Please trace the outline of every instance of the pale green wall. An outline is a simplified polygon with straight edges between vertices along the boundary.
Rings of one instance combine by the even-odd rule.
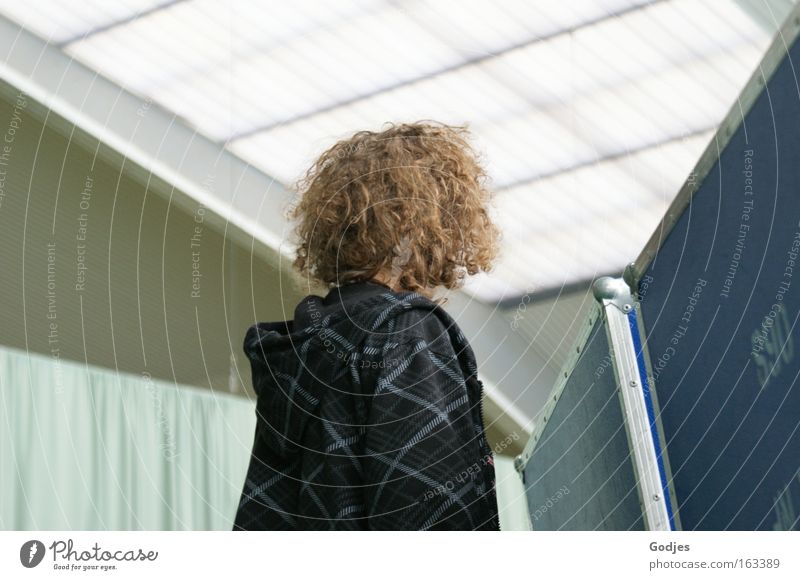
[[[50,355],[56,348],[62,357],[137,374],[143,372],[177,383],[228,390],[232,354],[236,363],[233,374],[237,393],[249,387],[249,365],[240,350],[245,330],[254,321],[290,317],[300,295],[285,272],[282,277],[262,252],[227,241],[222,230],[195,222],[197,204],[189,212],[173,202],[178,196],[169,185],[154,179],[148,185],[123,157],[111,155],[106,147],[64,133],[61,124],[40,122],[34,102],[17,109],[19,120],[15,119],[15,100],[0,90],[0,141],[15,124],[7,162],[0,204],[0,344]],[[199,297],[192,297],[194,251],[201,276]],[[83,290],[76,289],[80,258],[87,268]],[[195,226],[202,227],[199,246],[191,247]],[[76,238],[81,232],[80,215],[85,214],[85,241]],[[89,198],[82,200],[88,177],[92,179]],[[225,185],[210,179],[207,186],[218,189]],[[57,324],[52,342],[51,323]]]

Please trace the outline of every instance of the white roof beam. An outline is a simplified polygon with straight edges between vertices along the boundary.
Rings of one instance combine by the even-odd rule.
[[[166,193],[174,203],[194,210],[200,203],[222,220],[226,232],[246,244],[262,244],[273,251],[272,260],[282,252],[288,257],[291,249],[281,246],[286,224],[283,214],[292,196],[282,185],[228,151],[222,145],[204,137],[181,122],[177,116],[162,109],[150,101],[132,94],[71,58],[62,51],[0,15],[0,78],[45,106],[41,113],[49,124],[76,139],[90,137],[108,146],[104,154],[121,155],[125,160],[127,169],[147,182],[162,181],[170,186]]]

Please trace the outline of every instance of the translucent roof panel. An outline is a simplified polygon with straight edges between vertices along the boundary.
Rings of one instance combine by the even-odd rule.
[[[60,45],[70,55],[137,94],[153,100],[265,172],[290,187],[322,150],[359,129],[379,130],[384,123],[428,119],[470,126],[497,195],[493,211],[505,234],[502,254],[494,272],[471,280],[466,290],[482,300],[491,301],[619,271],[639,252],[766,49],[772,34],[744,11],[737,0],[443,0],[370,0],[266,2],[239,0],[130,1],[113,3],[40,0],[15,3],[0,0],[0,11]]]
[[[713,135],[712,129],[688,137],[680,138],[611,159],[607,159],[573,170],[499,191],[495,201],[495,215],[504,233],[506,250],[501,257],[494,275],[505,282],[505,296],[510,297],[620,271],[643,247],[697,159]]]
[[[150,12],[175,3],[175,0],[115,0],[111,3],[107,0],[87,0],[79,1],[45,0],[26,1],[14,0],[0,0],[0,12],[53,44],[62,44],[82,38],[86,34],[101,30],[108,26],[131,21]]]

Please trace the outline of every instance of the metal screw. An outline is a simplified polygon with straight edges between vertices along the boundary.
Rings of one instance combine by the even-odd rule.
[[[656,501],[660,500],[660,495],[658,494],[654,494],[653,497],[654,500]]]
[[[630,386],[633,387],[637,387],[638,385],[637,381],[635,380],[631,380],[630,382]]]
[[[631,309],[631,305],[629,304],[625,304],[623,305],[623,309],[625,312],[629,312]]]

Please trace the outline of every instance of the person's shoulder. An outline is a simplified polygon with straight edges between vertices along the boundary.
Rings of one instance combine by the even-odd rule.
[[[384,293],[383,299],[371,312],[371,323],[368,333],[367,344],[375,346],[382,345],[418,344],[423,342],[428,348],[442,352],[452,352],[454,338],[463,337],[455,321],[440,304],[420,294],[412,292],[398,292],[393,291]]]

